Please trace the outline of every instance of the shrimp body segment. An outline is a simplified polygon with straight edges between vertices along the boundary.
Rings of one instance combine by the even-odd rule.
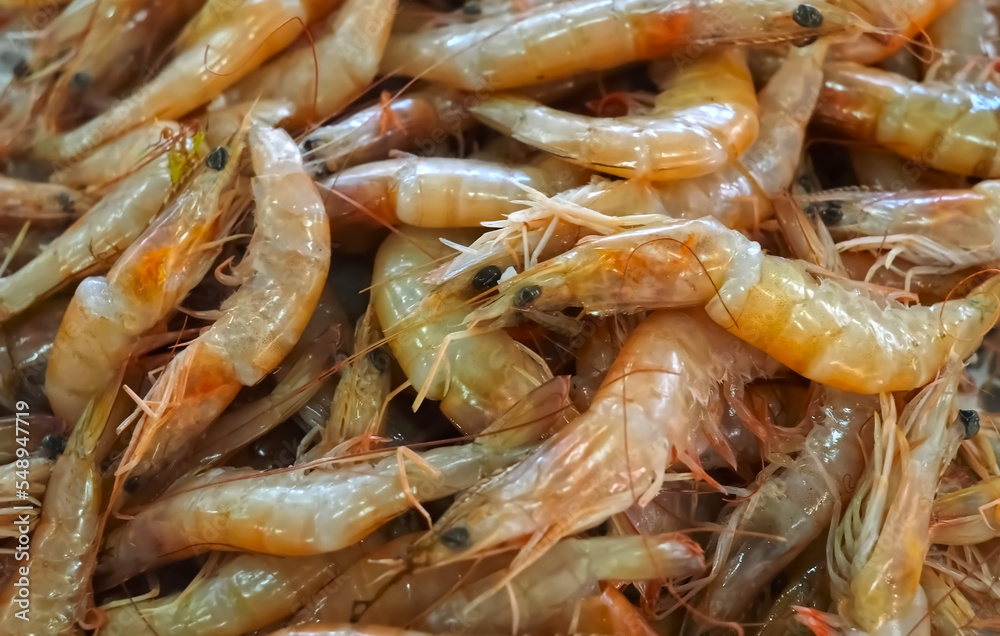
[[[825,85],[814,116],[817,121],[857,140],[876,143],[907,158],[943,171],[985,178],[1000,177],[1000,123],[994,115],[1000,107],[1000,95],[990,86],[970,83],[914,82],[894,73],[850,63],[832,63],[825,66]]]
[[[318,302],[327,275],[330,259],[329,226],[318,191],[303,167],[297,146],[286,132],[276,129],[255,126],[250,132],[250,146],[254,172],[255,218],[256,228],[243,261],[233,271],[244,283],[222,305],[223,316],[169,363],[146,398],[159,406],[152,416],[144,412],[137,425],[129,460],[120,470],[125,473],[134,468],[134,477],[150,476],[211,423],[235,397],[241,387],[253,385],[273,370],[296,344]]]
[[[849,11],[822,1],[808,3],[822,18],[820,25],[801,26],[793,17],[800,4],[797,0],[703,0],[577,0],[540,6],[528,11],[400,35],[391,40],[382,61],[381,71],[419,77],[471,91],[494,91],[538,83],[588,72],[612,69],[636,61],[650,60],[674,54],[680,63],[688,63],[703,54],[707,46],[803,40],[816,36],[858,34],[870,27]]]
[[[948,545],[971,545],[985,542],[1000,535],[1000,477],[994,477],[973,486],[938,497],[934,502],[931,538],[933,543]]]
[[[932,305],[907,307],[894,301],[880,303],[832,280],[818,280],[801,263],[763,254],[757,244],[709,219],[690,221],[665,221],[636,230],[581,242],[578,246],[505,282],[498,297],[468,315],[467,322],[503,324],[527,304],[538,311],[580,306],[593,314],[688,306],[704,306],[713,320],[735,335],[809,379],[849,392],[867,394],[919,388],[934,378],[952,353],[963,359],[971,355],[1000,315],[999,277],[991,278],[965,298]],[[530,302],[524,303],[525,288],[531,288]]]
[[[628,178],[640,177],[652,180],[675,180],[701,176],[715,171],[736,159],[755,141],[759,129],[756,95],[743,50],[729,49],[705,54],[672,75],[667,72],[667,61],[653,66],[661,90],[650,115],[612,118],[595,118],[563,112],[519,97],[499,95],[489,98],[470,109],[481,121],[523,142],[592,169]]]

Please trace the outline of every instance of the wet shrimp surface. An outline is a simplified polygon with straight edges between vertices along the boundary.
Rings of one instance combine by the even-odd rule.
[[[0,0],[0,592],[0,634],[261,635],[879,635],[942,636],[1000,633],[1000,119],[1000,2],[993,0],[465,0]]]

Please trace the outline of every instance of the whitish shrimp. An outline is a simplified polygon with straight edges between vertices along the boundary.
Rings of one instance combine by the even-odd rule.
[[[749,1],[715,0],[693,3],[688,0],[578,0],[538,7],[530,11],[401,35],[392,39],[383,58],[380,71],[420,77],[471,91],[494,91],[546,81],[590,71],[609,70],[635,61],[648,60],[675,54],[686,64],[702,55],[707,46],[798,41],[817,36],[858,34],[870,28],[854,14],[824,2],[801,3],[790,0],[757,0]]]
[[[468,159],[407,157],[371,163],[347,169],[320,182],[334,234],[347,232],[352,225],[405,224],[427,228],[478,227],[484,222],[501,220],[504,216],[524,206],[525,191],[522,186],[527,186],[547,194],[554,194],[567,184],[580,185],[579,181],[574,183],[571,176],[564,176],[531,166],[507,166],[491,162]]]
[[[246,113],[267,124],[294,130],[309,124],[323,121],[336,114],[366,91],[376,75],[398,6],[398,0],[347,0],[341,9],[314,32],[315,43],[288,51],[231,87],[209,108],[209,129],[219,125],[219,118],[228,118],[238,123]]]
[[[68,220],[73,220],[87,211],[92,205],[90,198],[75,190],[61,185],[28,182],[0,176],[0,223],[22,223],[29,220],[34,226],[58,225]]]
[[[235,397],[241,387],[256,384],[279,364],[299,339],[318,302],[330,264],[330,240],[328,223],[317,188],[302,166],[300,152],[288,134],[275,128],[253,127],[248,134],[254,172],[255,230],[244,259],[233,271],[244,283],[221,305],[221,317],[169,363],[146,398],[158,408],[141,416],[119,475],[131,474],[131,489],[155,486],[149,479],[201,433]]]
[[[84,157],[98,146],[143,124],[158,119],[172,120],[185,115],[215,98],[220,92],[251,72],[266,60],[295,40],[309,22],[325,14],[337,0],[242,0],[220,8],[217,2],[209,2],[189,24],[181,38],[186,46],[157,75],[132,95],[80,127],[63,134],[41,129],[36,137],[34,151],[41,157],[57,161]]]
[[[991,60],[1000,56],[1000,48],[997,44],[1000,39],[1000,24],[997,16],[994,12],[995,4],[994,0],[959,0],[926,27],[927,38],[938,51],[936,59],[927,66],[928,75],[940,80],[945,80],[965,75],[981,61]]]
[[[777,368],[764,355],[747,347],[696,312],[666,311],[651,314],[630,336],[588,410],[547,441],[527,459],[461,497],[415,547],[412,559],[419,564],[431,564],[465,556],[522,536],[533,537],[515,563],[515,572],[563,537],[596,524],[638,502],[644,506],[655,497],[671,463],[682,464],[702,479],[710,480],[700,464],[697,447],[700,437],[708,440],[726,454],[718,428],[726,395],[740,395],[743,385],[752,378],[773,373]]]
[[[940,476],[953,457],[965,432],[961,423],[956,421],[955,397],[962,367],[952,359],[939,378],[923,389],[904,409],[897,428],[894,405],[891,396],[883,395],[881,401],[882,422],[876,419],[875,447],[870,466],[832,540],[829,550],[833,596],[841,603],[841,615],[859,628],[869,632],[892,628],[899,630],[890,633],[928,633],[929,626],[919,626],[926,621],[926,600],[919,585],[921,572],[930,542],[929,531],[934,493]]]
[[[0,280],[0,322],[22,312],[37,301],[54,292],[74,279],[110,264],[134,241],[163,206],[177,183],[172,177],[169,155],[161,154],[120,183],[58,238],[47,246],[39,256],[12,275]]]
[[[64,316],[49,357],[45,389],[54,413],[68,421],[76,421],[89,401],[111,380],[134,353],[140,338],[170,314],[205,275],[219,253],[240,209],[224,199],[232,190],[245,143],[244,134],[229,148],[220,145],[205,158],[206,167],[133,244],[122,255],[105,276],[87,278],[79,284]]]
[[[852,9],[882,31],[881,35],[867,35],[838,45],[834,50],[836,57],[862,64],[871,64],[887,58],[917,36],[940,15],[951,7],[956,0],[848,0],[839,4]]]
[[[1000,476],[983,481],[979,484],[938,497],[934,502],[933,515],[931,525],[931,539],[934,543],[948,545],[971,545],[985,542],[1000,535]]]
[[[439,448],[421,453],[382,453],[370,460],[361,456],[320,467],[292,468],[263,473],[245,469],[213,469],[190,486],[179,487],[138,512],[129,522],[109,535],[100,568],[105,585],[113,586],[150,567],[209,550],[247,550],[267,554],[294,556],[323,554],[352,545],[385,522],[409,510],[416,502],[441,498],[471,486],[489,474],[524,458],[531,446],[524,445],[549,427],[560,412],[548,403],[546,413],[539,414],[532,404],[516,417],[502,419],[471,444]],[[338,501],[337,506],[316,506],[315,501]]]
[[[316,591],[381,542],[379,535],[375,534],[354,545],[329,554],[301,557],[280,557],[254,554],[234,555],[208,576],[196,580],[182,592],[161,598],[129,602],[107,609],[107,623],[99,633],[159,636],[196,636],[209,633],[219,636],[239,636],[268,626],[292,613],[305,603]]]
[[[680,533],[648,536],[608,537],[561,541],[537,561],[509,581],[506,594],[494,594],[473,606],[475,600],[508,578],[502,571],[460,588],[432,606],[413,626],[431,632],[446,633],[465,628],[480,633],[504,633],[533,628],[558,611],[560,606],[600,592],[598,582],[603,580],[640,581],[653,579],[672,580],[683,579],[700,573],[705,567],[701,546]]]
[[[32,538],[29,557],[24,565],[29,568],[31,585],[26,599],[17,586],[17,577],[11,579],[0,594],[0,613],[8,634],[76,634],[78,624],[84,619],[91,603],[89,582],[95,566],[102,525],[100,517],[102,476],[96,451],[118,388],[114,386],[90,404],[70,438],[65,451],[53,466],[40,522]]]
[[[818,279],[801,263],[763,254],[757,244],[709,219],[694,221],[665,221],[639,229],[590,240],[503,283],[499,296],[469,314],[466,322],[503,324],[528,307],[537,312],[576,306],[596,314],[684,306],[705,306],[711,318],[735,335],[809,379],[846,391],[865,394],[918,388],[933,379],[952,353],[963,359],[971,355],[1000,315],[1000,277],[992,277],[964,298],[925,307],[873,299],[831,279]]]
[[[522,98],[500,95],[490,97],[470,110],[475,116],[488,125],[523,142],[592,169],[624,177],[654,180],[675,180],[701,176],[715,171],[739,157],[756,139],[758,132],[757,102],[752,79],[746,66],[745,52],[739,48],[706,53],[670,74],[671,63],[664,61],[653,65],[651,72],[661,90],[649,115],[608,118],[593,118],[561,111]]]
[[[424,390],[427,398],[440,401],[441,411],[465,433],[477,433],[531,391],[552,378],[549,369],[528,350],[502,331],[460,338],[449,342],[439,363],[439,349],[454,333],[462,331],[462,321],[467,313],[467,303],[456,297],[429,308],[424,302],[433,288],[421,281],[431,261],[448,253],[448,249],[438,241],[442,236],[459,241],[466,241],[475,234],[402,228],[400,234],[391,234],[380,247],[374,265],[372,298],[378,319],[388,340],[389,346],[413,387]],[[469,296],[495,285],[499,272],[469,289]]]
[[[920,84],[888,72],[851,63],[830,63],[825,66],[825,84],[816,108],[815,121],[857,140],[878,144],[914,161],[943,171],[986,178],[1000,176],[1000,156],[996,150],[1000,140],[1000,124],[993,115],[1000,106],[1000,95],[988,85],[931,81]]]
[[[732,542],[720,540],[721,551],[729,556],[706,589],[699,609],[714,620],[736,620],[749,607],[757,594],[784,568],[824,532],[841,504],[846,504],[865,467],[862,428],[870,421],[879,401],[873,396],[860,396],[822,388],[811,414],[814,425],[798,458],[784,470],[769,477],[751,497],[733,508],[730,519],[738,519],[735,538]]]

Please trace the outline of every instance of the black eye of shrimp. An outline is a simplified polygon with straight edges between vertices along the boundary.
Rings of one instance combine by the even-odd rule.
[[[371,351],[368,355],[370,360],[379,372],[387,370],[390,365],[390,358],[381,348]]]
[[[48,459],[54,459],[63,453],[66,447],[68,438],[64,435],[48,435],[41,441],[41,448]]]
[[[977,412],[973,410],[966,410],[959,410],[959,415],[965,430],[965,439],[971,439],[976,436],[980,429],[980,418]]]
[[[502,271],[498,266],[492,265],[488,265],[479,270],[473,278],[471,284],[474,290],[480,292],[486,291],[496,286],[499,282],[502,275]]]
[[[513,301],[514,306],[518,308],[523,308],[529,305],[541,295],[542,291],[540,287],[536,285],[527,285],[517,290],[515,294]]]
[[[124,481],[123,487],[125,491],[129,493],[133,493],[137,491],[141,485],[141,478],[138,476],[131,476]]]
[[[70,90],[81,91],[87,88],[90,84],[92,80],[90,75],[84,72],[77,72],[70,78],[69,85]]]
[[[450,549],[455,550],[468,546],[470,539],[470,534],[467,528],[461,527],[454,527],[447,530],[441,534],[440,539],[441,544]]]
[[[812,6],[807,4],[801,4],[792,12],[792,17],[796,24],[805,28],[817,28],[821,26],[824,19],[822,14],[819,10]]]
[[[29,65],[26,59],[20,58],[13,66],[12,72],[14,76],[19,79],[26,77],[30,74],[31,70]]]
[[[74,200],[66,193],[61,193],[55,198],[64,212],[68,214],[74,214],[76,210]]]
[[[224,147],[220,146],[212,150],[206,159],[206,166],[211,169],[217,171],[223,170],[227,164],[229,159],[229,151]]]
[[[805,210],[808,215],[818,215],[822,221],[826,226],[833,226],[840,222],[843,218],[843,212],[841,203],[836,201],[830,201],[819,203],[812,203],[806,206]]]

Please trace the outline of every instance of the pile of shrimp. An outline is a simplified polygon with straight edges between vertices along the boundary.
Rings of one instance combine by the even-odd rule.
[[[0,634],[194,635],[661,634],[952,636],[1000,633],[1000,303],[1000,0],[0,0]]]

